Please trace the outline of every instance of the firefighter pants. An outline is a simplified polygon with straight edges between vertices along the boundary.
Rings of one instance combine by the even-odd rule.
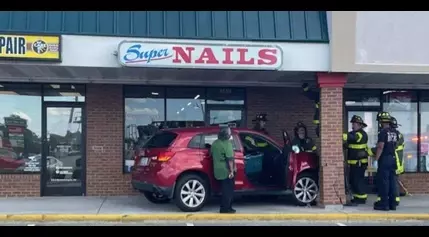
[[[360,163],[356,164],[350,165],[349,177],[351,189],[353,196],[353,201],[357,203],[365,203],[367,198],[367,189],[365,181],[365,171],[367,167],[367,164],[358,164]]]
[[[400,193],[401,187],[400,187],[398,175],[397,174],[396,183],[397,191],[395,199],[397,207],[398,205],[399,207],[400,201]],[[376,204],[377,206],[377,204],[381,199],[379,195],[377,198]]]
[[[316,132],[317,137],[320,137],[320,124],[317,124],[315,130],[315,134]]]
[[[398,194],[397,189],[397,183],[396,166],[396,162],[394,156],[382,156],[378,162],[377,177],[377,186],[378,196],[380,197],[380,201],[375,204],[383,208],[396,207],[396,198]]]

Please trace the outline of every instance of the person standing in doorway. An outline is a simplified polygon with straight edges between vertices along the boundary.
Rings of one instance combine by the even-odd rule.
[[[269,135],[265,127],[267,121],[267,114],[263,113],[259,113],[261,114],[257,114],[255,119],[252,120],[255,124],[253,128],[253,130],[260,132],[266,135]]]
[[[350,121],[352,124],[352,131],[347,133],[343,133],[343,141],[347,149],[347,164],[349,167],[349,180],[351,188],[353,198],[351,201],[356,204],[365,204],[367,199],[367,189],[365,181],[365,172],[368,165],[368,156],[367,147],[368,137],[367,133],[362,129],[368,126],[359,115],[354,115]]]
[[[299,121],[294,129],[294,138],[292,141],[292,146],[298,146],[301,152],[316,152],[317,148],[315,144],[312,139],[308,136],[307,131],[307,129],[304,123],[300,122]]]
[[[377,118],[377,120],[381,125],[381,130],[378,135],[377,147],[376,152],[375,159],[378,163],[377,176],[377,189],[380,200],[374,204],[374,210],[379,210],[383,211],[396,210],[397,180],[396,170],[397,166],[395,156],[395,151],[399,139],[398,134],[391,126],[391,115],[387,112],[381,112]]]
[[[234,213],[237,211],[232,208],[232,206],[234,191],[235,182],[234,175],[235,177],[236,168],[234,158],[234,153],[232,143],[230,139],[231,137],[231,131],[229,127],[223,127],[218,134],[218,139],[214,141],[211,147],[211,152],[213,163],[214,173],[215,179],[219,181],[221,185],[221,192],[222,192],[220,208],[220,213]]]

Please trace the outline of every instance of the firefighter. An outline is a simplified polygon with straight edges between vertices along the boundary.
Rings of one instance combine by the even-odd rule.
[[[316,129],[315,130],[317,137],[320,137],[320,93],[318,90],[311,90],[308,83],[304,83],[303,85],[302,83],[302,88],[306,97],[314,102],[315,106],[315,113],[313,119],[313,124],[316,125]]]
[[[349,179],[353,198],[351,201],[356,204],[365,204],[367,199],[366,187],[365,178],[365,172],[368,165],[368,156],[367,147],[368,137],[367,133],[362,129],[368,126],[364,122],[360,116],[354,115],[350,121],[352,124],[352,131],[347,133],[343,133],[343,140],[347,149],[347,163],[349,166]]]
[[[314,152],[318,149],[317,148],[313,141],[307,134],[307,129],[304,123],[300,122],[299,121],[294,129],[294,138],[292,141],[292,146],[298,146],[300,149],[300,151],[307,152]]]
[[[375,160],[378,162],[377,173],[377,190],[380,201],[374,202],[374,210],[380,210],[385,211],[392,210],[396,210],[397,184],[397,177],[396,173],[397,165],[395,156],[395,152],[399,139],[398,132],[391,127],[392,120],[390,114],[387,112],[382,112],[377,115],[377,120],[381,125],[381,129],[378,135],[377,148],[375,156]]]
[[[400,192],[400,186],[399,175],[403,173],[404,171],[404,167],[403,152],[405,143],[403,135],[397,130],[398,126],[400,126],[397,121],[396,118],[391,116],[391,128],[397,132],[398,137],[398,141],[397,145],[395,149],[395,158],[397,167],[396,171],[397,179],[397,192],[395,200],[396,202],[396,206],[399,206],[401,193]],[[377,202],[380,201],[380,197],[378,195]]]
[[[251,120],[256,123],[255,124],[253,128],[255,131],[262,133],[266,135],[269,135],[265,128],[265,125],[268,120],[267,118],[267,114],[263,113],[261,113],[256,115],[255,119]],[[255,141],[255,139],[250,136],[246,136],[245,139],[248,142],[253,146],[259,148],[265,148],[269,144],[264,141],[258,142],[260,141]]]

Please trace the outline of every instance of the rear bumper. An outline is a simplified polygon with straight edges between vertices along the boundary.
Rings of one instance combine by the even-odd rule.
[[[148,183],[132,180],[131,183],[133,188],[139,191],[143,191],[152,192],[158,193],[170,197],[168,198],[173,198],[173,196],[174,186],[170,187],[164,187]]]

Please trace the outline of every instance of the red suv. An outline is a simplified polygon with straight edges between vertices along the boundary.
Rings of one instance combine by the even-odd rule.
[[[136,153],[135,161],[132,171],[132,184],[133,188],[143,193],[148,200],[153,203],[168,203],[173,198],[178,208],[186,212],[195,212],[200,210],[211,196],[220,194],[220,188],[213,175],[212,159],[210,155],[210,146],[217,138],[219,127],[207,127],[205,128],[188,128],[168,129],[160,131],[144,144],[142,148]],[[281,195],[288,194],[292,189],[293,196],[298,205],[314,204],[318,195],[318,156],[313,153],[299,152],[299,149],[290,147],[290,141],[287,133],[283,131],[284,144],[283,146],[264,134],[251,130],[239,128],[232,128],[232,140],[235,152],[235,159],[237,167],[237,173],[235,179],[235,193],[243,195]],[[258,143],[265,143],[265,147],[257,147],[252,140]]]

